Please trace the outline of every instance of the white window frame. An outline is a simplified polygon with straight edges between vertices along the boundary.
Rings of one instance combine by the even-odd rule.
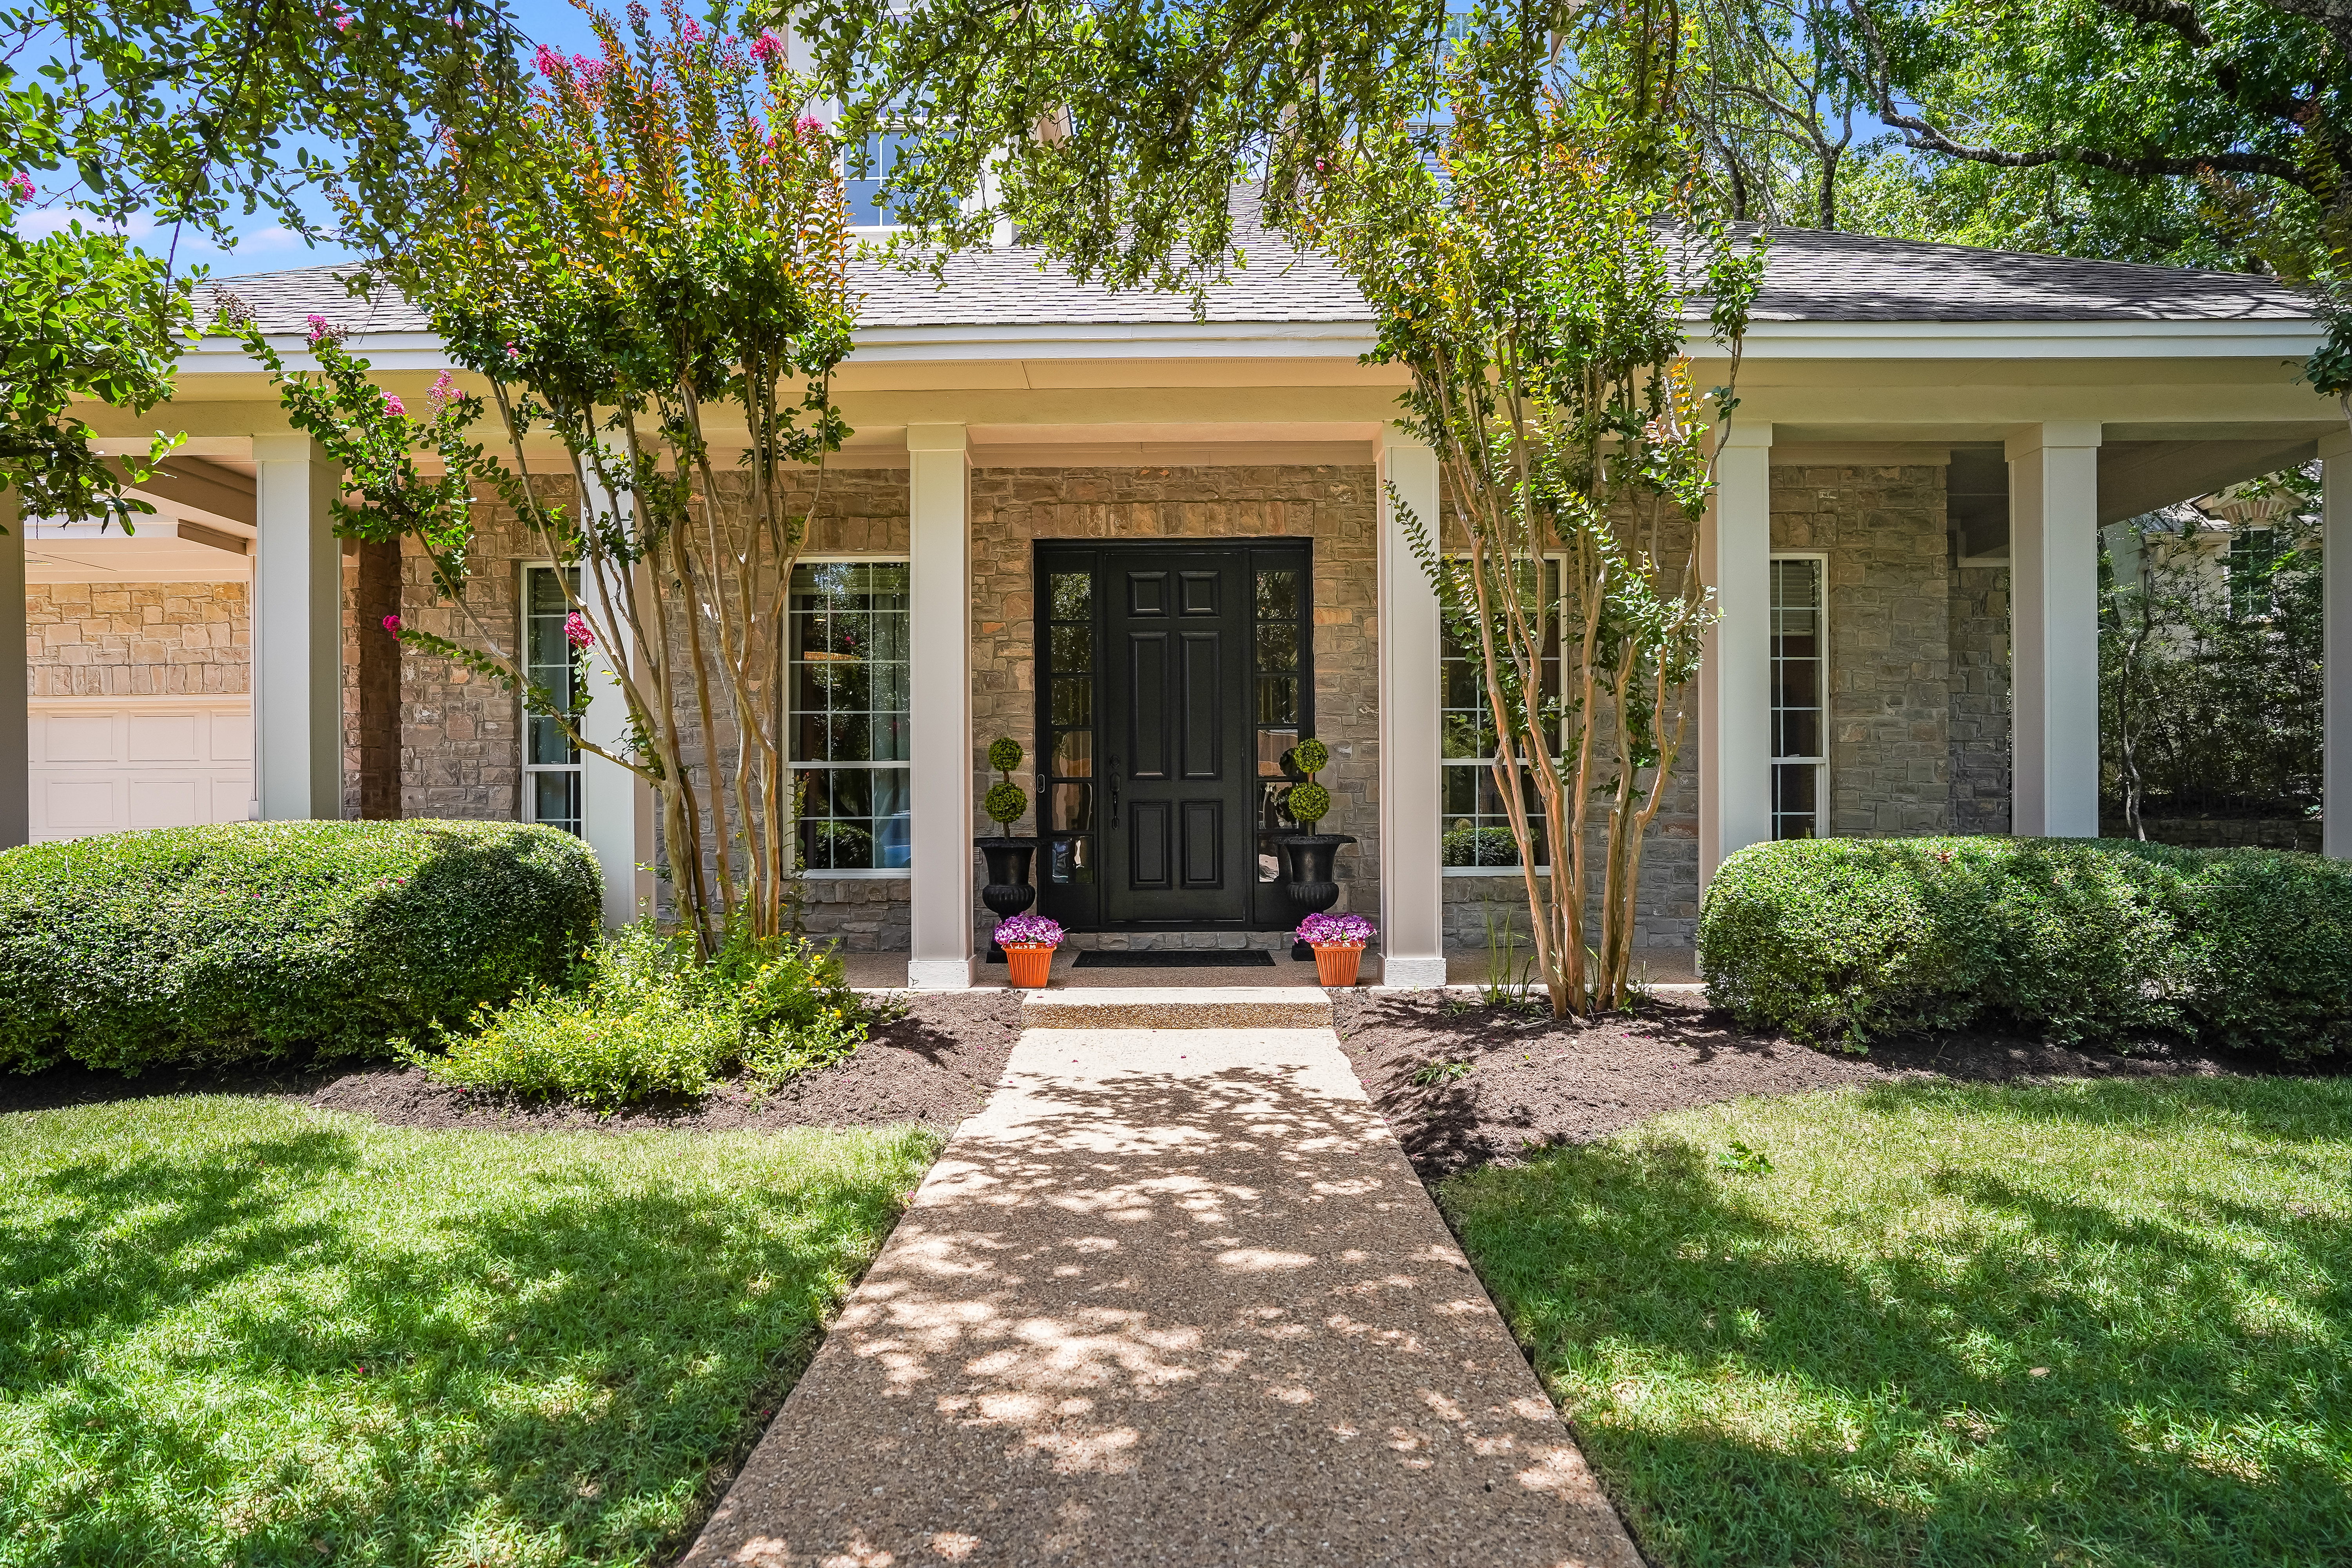
[[[795,556],[793,566],[834,563],[911,565],[911,555],[908,552],[868,551],[806,552]],[[911,866],[903,868],[808,868],[800,874],[811,880],[906,880],[911,878]],[[796,773],[804,765],[790,761],[791,735],[783,735],[788,768]],[[805,764],[810,771],[823,771],[827,764]],[[791,615],[788,588],[786,615]],[[788,706],[790,699],[788,690],[785,700]],[[856,765],[872,767],[870,763]]]
[[[1786,766],[1811,764],[1815,769],[1814,837],[1829,837],[1830,780],[1829,743],[1831,728],[1832,657],[1831,614],[1827,552],[1813,551],[1773,551],[1769,562],[1809,561],[1817,563],[1820,594],[1818,636],[1820,647],[1821,752],[1813,757],[1783,757],[1774,753],[1768,756],[1768,774],[1762,784],[1766,792],[1768,819],[1777,838],[1779,813],[1770,810],[1773,782],[1769,770]],[[1768,616],[1776,613],[1768,575]],[[1775,742],[1769,731],[1777,728],[1768,716],[1768,752]]]
[[[561,822],[549,824],[585,836],[584,755],[575,747],[567,748],[574,753],[569,763],[536,763],[531,761],[531,731],[534,716],[518,696],[521,717],[518,729],[520,779],[518,819],[529,824],[545,821],[535,815],[537,801],[536,779],[544,774],[569,773],[573,779],[573,798],[579,808],[576,828]],[[518,611],[518,663],[528,679],[532,675],[530,633],[532,574],[540,572],[555,572],[562,569],[558,563],[544,559],[521,562]]]
[[[1443,679],[1444,636],[1441,626],[1440,642],[1439,699],[1437,719],[1441,729],[1440,768],[1482,768],[1491,772],[1492,758],[1444,758],[1442,738],[1445,710]],[[1440,866],[1444,879],[1471,879],[1521,876],[1524,868],[1517,864],[1506,866]],[[1434,829],[1442,842],[1446,826],[1444,787],[1441,782],[1439,816]],[[1549,552],[1542,559],[1565,574],[1566,552]],[[1552,868],[1549,862],[1534,868],[1538,876],[1549,876]],[[1563,674],[1565,668],[1565,641],[1563,637]],[[1555,736],[1556,746],[1561,737]]]

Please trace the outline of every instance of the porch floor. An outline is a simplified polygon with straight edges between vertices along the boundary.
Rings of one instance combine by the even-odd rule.
[[[1275,951],[1273,965],[1228,968],[1074,969],[1077,951],[1066,947],[1056,953],[1050,982],[1056,988],[1181,988],[1311,986],[1318,984],[1315,963],[1290,960],[1286,950]],[[862,989],[894,989],[905,986],[907,956],[903,952],[842,953],[849,984]],[[1686,948],[1636,949],[1635,973],[1655,984],[1684,984],[1697,981],[1694,952]],[[1447,954],[1448,984],[1477,985],[1487,980],[1486,957],[1483,952],[1457,952]],[[1009,985],[1005,967],[1000,964],[980,964],[977,989],[1005,989]],[[1360,969],[1360,984],[1379,984],[1381,963],[1376,954],[1367,954]]]

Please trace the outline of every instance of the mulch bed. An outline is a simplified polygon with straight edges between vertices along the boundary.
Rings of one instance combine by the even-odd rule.
[[[1781,1037],[1742,1030],[1696,1001],[1645,1002],[1636,1013],[1587,1024],[1425,994],[1391,999],[1359,993],[1337,997],[1336,1024],[1351,1064],[1424,1179],[1437,1179],[1471,1166],[1512,1159],[1528,1146],[1590,1141],[1669,1111],[1745,1096],[1803,1093],[1868,1082],[1940,1078],[1995,1081],[2278,1071],[2276,1064],[2251,1057],[2158,1048],[2126,1056],[1995,1034],[1949,1034],[1879,1043],[1864,1058],[1819,1051]],[[1468,1065],[1467,1073],[1442,1070],[1447,1063]]]
[[[647,1104],[604,1118],[573,1106],[529,1103],[444,1085],[420,1068],[386,1065],[346,1066],[276,1074],[151,1072],[136,1078],[66,1067],[20,1078],[0,1077],[0,1111],[31,1110],[171,1093],[243,1094],[299,1099],[319,1107],[367,1115],[390,1125],[417,1129],[530,1131],[573,1129],[702,1131],[760,1130],[922,1121],[949,1128],[973,1112],[1001,1076],[1020,1027],[1017,994],[995,992],[917,997],[850,1059],[757,1097],[741,1082],[728,1082],[700,1100]]]

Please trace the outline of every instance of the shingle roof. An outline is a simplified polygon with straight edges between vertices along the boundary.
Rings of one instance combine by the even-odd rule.
[[[1754,315],[1758,321],[1801,322],[2038,322],[2276,321],[2309,319],[2312,310],[2291,288],[2263,277],[2020,253],[1801,229],[1778,229]],[[1076,281],[1033,248],[1018,247],[950,258],[941,278],[855,262],[852,282],[865,296],[859,323],[876,328],[1187,323],[1194,320],[1188,297],[1151,292],[1123,293]],[[1244,234],[1244,268],[1208,292],[1207,321],[1213,323],[1343,323],[1369,321],[1370,312],[1345,277],[1318,254],[1302,253],[1263,233]],[[299,332],[313,312],[359,332],[429,331],[422,311],[385,290],[362,301],[350,298],[332,265],[220,279],[215,287],[242,298],[270,331]]]

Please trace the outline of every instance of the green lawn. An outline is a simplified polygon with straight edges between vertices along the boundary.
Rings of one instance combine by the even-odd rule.
[[[1706,1564],[2342,1564],[2352,1562],[2352,1082],[2204,1079],[2048,1088],[1895,1087],[1727,1105],[1665,1117],[1604,1144],[1559,1150],[1454,1180],[1440,1194],[1475,1263],[1654,1563],[1686,1568]]]
[[[611,1563],[667,1561],[775,1406],[937,1148],[934,1134],[916,1129],[772,1135],[416,1133],[271,1101],[181,1096],[0,1119],[0,1564]]]

